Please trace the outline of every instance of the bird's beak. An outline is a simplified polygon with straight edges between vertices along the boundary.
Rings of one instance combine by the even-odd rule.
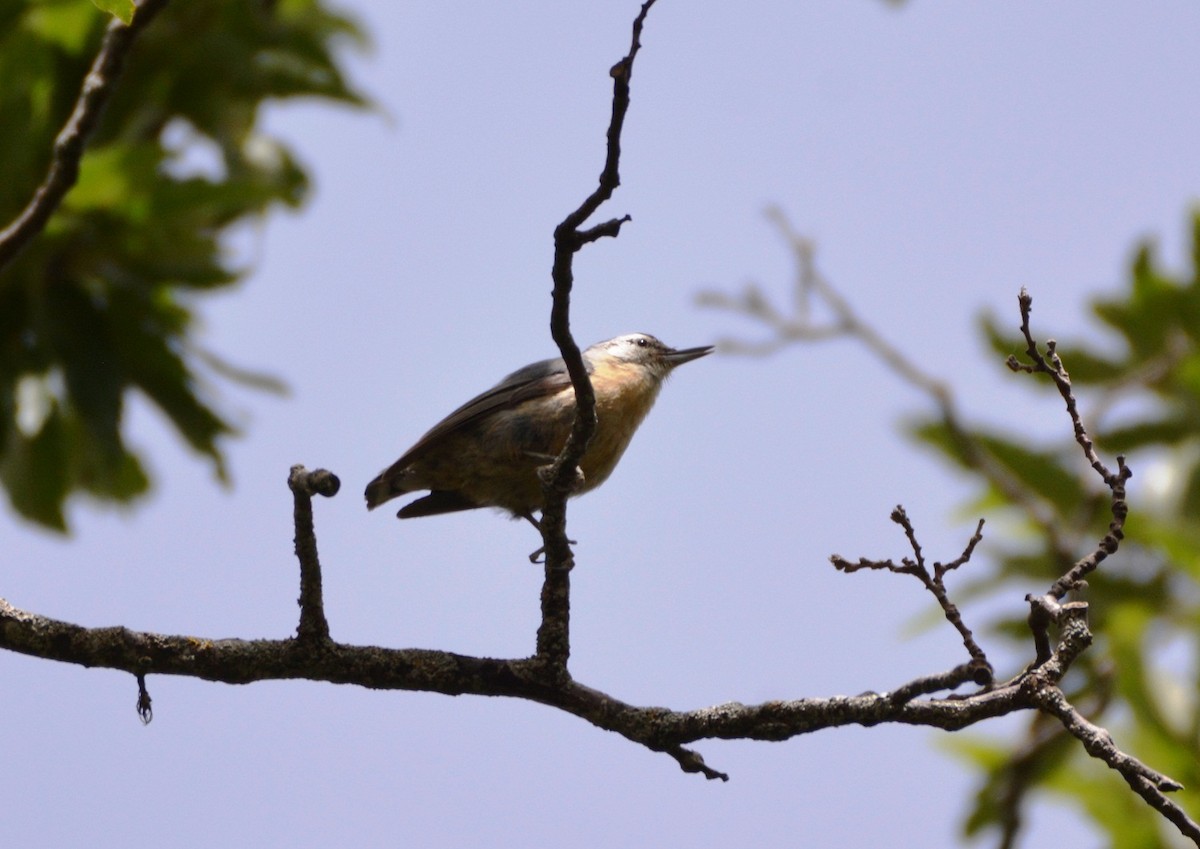
[[[706,355],[710,353],[714,350],[714,346],[702,346],[684,349],[672,349],[665,353],[664,358],[668,365],[673,368]]]

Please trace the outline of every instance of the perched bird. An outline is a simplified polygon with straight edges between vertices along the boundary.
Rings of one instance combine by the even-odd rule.
[[[532,512],[543,506],[542,484],[536,469],[551,463],[564,446],[575,417],[575,394],[563,359],[558,358],[531,364],[507,376],[496,386],[464,404],[432,428],[414,446],[366,486],[365,497],[369,510],[406,493],[429,490],[429,494],[403,506],[396,515],[401,519],[495,506],[540,527]],[[675,350],[648,334],[627,334],[589,347],[582,354],[596,397],[597,429],[580,465],[581,478],[573,496],[596,488],[608,478],[656,399],[665,378],[678,366],[712,352],[711,346]]]

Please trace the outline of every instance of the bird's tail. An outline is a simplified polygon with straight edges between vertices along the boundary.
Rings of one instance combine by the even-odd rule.
[[[368,510],[372,509],[402,493],[394,489],[389,478],[386,474],[381,474],[368,484],[364,493]]]
[[[397,514],[398,518],[404,519],[435,515],[466,510],[476,509],[481,506],[459,493],[450,491],[433,491],[428,495],[420,498],[402,507]]]

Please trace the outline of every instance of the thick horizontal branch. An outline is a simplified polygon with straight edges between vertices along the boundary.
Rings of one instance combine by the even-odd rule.
[[[778,741],[826,728],[892,722],[956,730],[988,718],[1034,707],[1030,694],[1014,682],[964,698],[897,701],[888,693],[811,698],[746,705],[735,702],[688,711],[631,705],[574,681],[548,674],[546,665],[536,658],[510,659],[479,658],[442,651],[307,642],[294,639],[270,640],[209,639],[134,631],[123,627],[87,628],[21,611],[0,599],[0,647],[45,659],[125,671],[137,676],[178,675],[231,684],[247,684],[263,680],[302,679],[360,686],[371,689],[425,691],[453,695],[505,696],[535,701],[567,712],[657,751],[667,751],[679,758],[678,746],[706,738],[766,740]]]

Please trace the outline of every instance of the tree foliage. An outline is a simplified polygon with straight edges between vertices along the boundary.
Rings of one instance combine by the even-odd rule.
[[[1088,428],[1102,454],[1126,454],[1144,481],[1132,498],[1122,554],[1090,576],[1086,593],[1097,642],[1073,670],[1072,701],[1088,705],[1088,715],[1114,732],[1130,750],[1186,785],[1177,800],[1186,810],[1200,810],[1200,661],[1196,640],[1200,613],[1200,216],[1191,218],[1191,270],[1177,275],[1164,268],[1148,242],[1135,249],[1126,284],[1117,294],[1096,299],[1091,309],[1109,336],[1057,346],[1081,397],[1088,400]],[[963,454],[961,436],[941,418],[930,418],[915,428],[917,436],[981,481],[980,500],[1013,523],[991,578],[974,586],[974,592],[1044,580],[1060,573],[1073,545],[1101,534],[1108,520],[1106,494],[1092,486],[1073,441],[1035,446],[1027,435],[974,427],[968,434],[997,465],[1021,482],[1017,490],[1007,490]],[[1030,720],[1025,741],[972,741],[959,747],[986,775],[966,824],[968,834],[996,826],[1006,832],[1019,827],[1024,797],[1038,787],[1073,802],[1118,847],[1160,846],[1166,841],[1161,819],[1129,798],[1118,776],[1100,771],[1043,716]],[[991,316],[981,326],[993,350],[1002,357],[1021,351],[1025,343]],[[996,622],[1000,631],[1027,642],[1027,628],[1022,620]]]
[[[16,512],[43,526],[65,531],[64,501],[75,492],[117,502],[135,499],[150,487],[144,460],[125,440],[121,416],[130,391],[139,391],[161,411],[186,443],[225,477],[221,440],[234,430],[212,399],[212,380],[239,376],[196,343],[195,308],[203,295],[237,284],[242,274],[222,249],[222,239],[234,226],[259,218],[275,206],[297,207],[305,198],[308,177],[285,143],[262,134],[259,111],[270,100],[310,95],[357,106],[364,101],[348,84],[334,52],[343,42],[363,40],[355,24],[313,0],[170,3],[137,40],[79,166],[78,181],[38,235],[0,273],[0,478]],[[86,0],[0,0],[0,126],[22,129],[0,135],[0,223],[14,219],[38,189],[110,19]]]
[[[171,3],[138,41],[80,164],[77,183],[43,228],[0,272],[0,477],[16,511],[43,526],[65,530],[64,502],[75,492],[126,502],[149,488],[144,462],[125,442],[121,416],[129,392],[139,391],[159,408],[186,442],[224,476],[221,440],[233,431],[205,389],[205,377],[237,375],[197,345],[193,330],[199,296],[235,285],[241,275],[221,249],[229,228],[304,199],[307,177],[285,144],[260,133],[259,109],[268,100],[308,95],[361,106],[334,58],[340,39],[362,39],[354,24],[312,0]],[[1090,409],[1084,436],[1036,446],[1027,436],[963,423],[949,387],[923,375],[853,315],[813,272],[810,246],[793,236],[802,275],[841,316],[831,329],[784,317],[754,288],[739,299],[710,294],[706,301],[760,317],[778,334],[766,347],[841,334],[857,335],[903,375],[929,391],[938,412],[913,427],[913,434],[977,480],[986,514],[1009,520],[995,573],[972,588],[977,595],[1008,584],[1041,587],[1067,572],[1113,525],[1124,496],[1100,487],[1078,448],[1093,435],[1102,454],[1127,453],[1134,468],[1160,470],[1132,505],[1120,554],[1089,575],[1086,593],[1095,647],[1071,653],[1070,674],[1041,692],[1066,693],[1079,712],[1115,731],[1126,749],[1186,785],[1177,800],[1185,810],[1200,810],[1200,654],[1195,643],[1200,607],[1200,221],[1193,221],[1193,269],[1182,277],[1163,270],[1149,245],[1138,249],[1126,291],[1095,303],[1095,314],[1117,342],[1055,346]],[[1116,847],[1159,846],[1167,839],[1165,822],[1085,752],[1056,715],[1022,689],[1035,675],[998,685],[971,666],[912,682],[907,691],[678,712],[627,705],[574,682],[568,670],[569,560],[563,508],[574,463],[586,448],[587,421],[580,416],[581,437],[555,467],[560,497],[545,522],[549,542],[537,655],[509,660],[333,644],[324,620],[309,499],[338,489],[328,474],[292,473],[302,568],[301,621],[295,641],[209,641],[197,652],[195,640],[37,620],[0,602],[8,648],[43,657],[133,671],[149,711],[145,675],[171,673],[238,682],[299,677],[393,688],[512,695],[555,706],[675,758],[686,771],[724,778],[684,744],[710,737],[774,739],[850,723],[911,722],[953,729],[1006,709],[1029,711],[1028,731],[1022,741],[965,739],[958,748],[985,776],[964,827],[969,835],[995,828],[1011,846],[1033,790],[1071,798]],[[122,0],[0,0],[0,126],[23,128],[0,138],[0,222],[15,218],[37,192],[110,19],[104,11],[135,20],[140,8]],[[586,244],[619,231],[623,218],[580,229],[616,186],[617,147],[632,63],[649,0],[635,24],[631,52],[612,70],[616,93],[608,160],[600,186],[556,231],[556,338],[568,359],[579,355],[567,328],[572,255]],[[1028,341],[986,318],[982,329],[999,355],[1021,352]],[[1015,619],[994,624],[1029,649],[1029,624]],[[935,699],[930,694],[972,682],[983,689],[967,697]],[[916,573],[923,562],[841,564]],[[979,534],[957,562],[935,565],[935,572],[967,562]],[[204,149],[212,153],[210,168],[194,168]],[[580,364],[579,397],[590,393]]]

